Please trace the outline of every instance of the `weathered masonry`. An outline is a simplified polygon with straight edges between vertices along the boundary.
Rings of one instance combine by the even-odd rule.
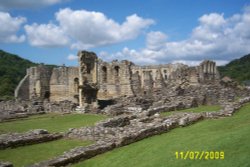
[[[131,62],[126,60],[120,61],[115,60],[111,62],[105,62],[98,58],[94,52],[81,51],[78,53],[79,63],[79,67],[68,67],[64,66],[53,68],[48,67],[42,64],[36,67],[32,67],[28,69],[25,77],[20,82],[15,91],[15,97],[22,100],[30,100],[34,98],[53,102],[66,101],[71,101],[78,104],[81,108],[92,107],[97,107],[100,103],[109,101],[116,98],[144,95],[149,95],[168,87],[170,85],[174,84],[179,85],[187,83],[191,85],[213,84],[219,81],[219,74],[215,62],[206,60],[202,62],[199,66],[191,67],[181,64],[154,65],[148,66],[138,66]]]

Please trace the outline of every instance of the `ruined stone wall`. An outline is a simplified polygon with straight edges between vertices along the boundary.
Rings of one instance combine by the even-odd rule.
[[[98,81],[97,80],[98,73],[97,68],[97,62],[98,60],[96,54],[92,52],[83,51],[79,51],[78,53],[79,65],[79,104],[83,109],[83,107],[88,108],[90,103],[91,104],[93,105],[89,107],[91,107],[96,106],[97,99],[96,98],[98,89],[97,84]]]
[[[213,83],[219,79],[220,78],[219,73],[216,66],[216,63],[212,61],[207,60],[203,61],[198,67],[199,75],[199,82],[202,83]]]
[[[162,89],[163,88],[168,84],[171,82],[181,82],[181,78],[185,76],[183,72],[183,71],[188,69],[189,68],[185,65],[181,64],[169,64],[165,65],[161,65],[143,66],[133,66],[131,67],[132,75],[132,86],[133,90],[137,95],[137,93],[144,94],[151,94],[153,91]]]
[[[50,78],[52,70],[52,69],[42,64],[40,64],[40,65],[36,67],[32,67],[28,69],[27,70],[26,75],[21,81],[15,91],[15,97],[22,100],[26,100],[35,98],[44,99],[49,98],[50,82]]]
[[[206,60],[196,67],[189,67],[183,64],[171,64],[161,65],[139,66],[135,65],[131,62],[126,60],[120,61],[115,60],[111,62],[105,62],[98,58],[96,54],[92,52],[82,51],[78,51],[79,67],[68,67],[64,66],[53,69],[43,65],[32,67],[27,70],[27,74],[17,87],[15,96],[24,100],[31,99],[38,99],[42,101],[46,99],[51,102],[70,101],[75,103],[79,103],[80,107],[86,107],[93,106],[97,107],[98,100],[103,101],[124,97],[143,96],[169,96],[182,95],[184,89],[191,85],[196,86],[210,84],[219,84],[219,74],[215,62]],[[211,93],[214,97],[216,93]]]
[[[15,90],[15,98],[16,98],[24,100],[29,100],[29,93],[30,95],[29,90],[29,75],[26,74],[24,78],[20,81],[16,89]]]
[[[98,62],[98,82],[99,88],[97,98],[98,96],[98,99],[106,100],[116,98],[122,96],[128,96],[133,95],[131,83],[131,71],[130,66],[131,68],[132,63],[128,61],[121,61],[123,62],[114,61],[110,63],[104,62],[100,60]]]
[[[63,67],[55,68],[54,67],[50,80],[50,101],[58,101],[56,102],[68,100],[73,102],[78,103],[78,95],[79,77],[78,68],[74,67],[69,67],[61,66]]]
[[[50,84],[50,78],[52,70],[52,69],[41,64],[42,65],[40,65],[36,67],[32,67],[27,70],[27,74],[29,75],[29,98],[31,99],[35,97],[42,99],[49,98]]]

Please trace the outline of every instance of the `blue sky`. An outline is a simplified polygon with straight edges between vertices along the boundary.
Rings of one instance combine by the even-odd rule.
[[[107,61],[128,59],[138,64],[158,64],[175,63],[179,62],[191,65],[197,65],[202,59],[211,59],[216,61],[219,65],[224,64],[231,60],[250,53],[250,0],[244,0],[150,0],[130,0],[122,1],[108,0],[104,1],[92,0],[42,0],[38,1],[30,0],[0,0],[0,49],[17,54],[24,58],[36,62],[61,65],[64,64],[71,66],[77,66],[76,54],[78,50],[87,50],[94,51],[101,58]]]

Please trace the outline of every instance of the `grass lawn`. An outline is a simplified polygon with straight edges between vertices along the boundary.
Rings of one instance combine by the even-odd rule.
[[[161,115],[164,116],[168,116],[174,113],[179,112],[196,112],[194,113],[202,112],[206,112],[219,111],[221,108],[221,106],[217,105],[202,105],[204,106],[200,106],[193,108],[186,109],[182,110],[167,112],[162,112]]]
[[[0,134],[10,132],[23,132],[27,131],[31,129],[45,129],[49,131],[50,132],[60,132],[68,130],[70,128],[77,128],[77,127],[93,125],[94,123],[103,119],[107,117],[102,115],[81,114],[68,114],[64,115],[52,113],[53,114],[49,114],[34,116],[20,120],[17,120],[9,122],[0,123]]]
[[[189,126],[187,127],[175,129],[167,133],[148,138],[124,147],[119,148],[75,165],[74,167],[126,167],[131,166],[142,167],[185,167],[187,166],[198,167],[202,166],[207,167],[213,166],[220,167],[245,167],[250,166],[250,161],[249,157],[250,153],[250,103],[239,110],[234,116],[221,119],[211,120],[205,120]],[[225,155],[225,160],[181,160],[175,158],[175,151],[224,151]]]
[[[20,147],[12,149],[0,150],[0,160],[4,161],[8,161],[13,163],[15,167],[18,167],[30,165],[43,160],[46,160],[53,157],[61,154],[65,151],[67,151],[71,149],[72,148],[79,146],[85,146],[91,144],[91,142],[90,141],[70,140],[65,139],[61,139],[61,140],[52,141],[50,142],[33,145],[26,146],[24,147]]]

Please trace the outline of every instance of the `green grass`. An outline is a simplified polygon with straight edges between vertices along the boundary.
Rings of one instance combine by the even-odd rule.
[[[202,166],[207,167],[213,166],[226,167],[245,167],[250,166],[250,162],[249,158],[250,152],[250,103],[242,108],[234,116],[221,119],[211,120],[205,120],[183,128],[178,128],[164,134],[148,138],[124,147],[119,148],[80,163],[73,167],[126,167],[130,166],[143,167],[164,167],[168,166],[173,167],[198,167]],[[225,151],[225,160],[181,160],[175,158],[175,151]]]
[[[162,116],[168,116],[174,114],[172,113],[181,112],[193,112],[197,113],[202,112],[206,112],[219,111],[221,108],[221,106],[217,105],[202,105],[204,106],[200,106],[193,108],[192,108],[181,110],[176,111],[166,112],[161,113]]]
[[[45,129],[49,131],[50,132],[62,132],[67,130],[70,128],[75,128],[83,126],[88,126],[92,125],[96,122],[106,118],[106,116],[101,115],[81,114],[68,114],[64,115],[58,114],[44,114],[46,115],[33,116],[25,119],[8,122],[0,123],[0,133],[15,132],[23,132],[27,131],[31,129]]]
[[[90,141],[70,140],[65,139],[61,139],[61,140],[52,141],[50,142],[33,145],[26,146],[24,147],[20,147],[12,149],[0,150],[0,161],[8,161],[13,163],[15,167],[18,167],[30,165],[40,161],[47,160],[53,157],[61,154],[65,151],[67,151],[71,149],[72,148],[79,146],[85,146],[91,144],[91,142]]]

